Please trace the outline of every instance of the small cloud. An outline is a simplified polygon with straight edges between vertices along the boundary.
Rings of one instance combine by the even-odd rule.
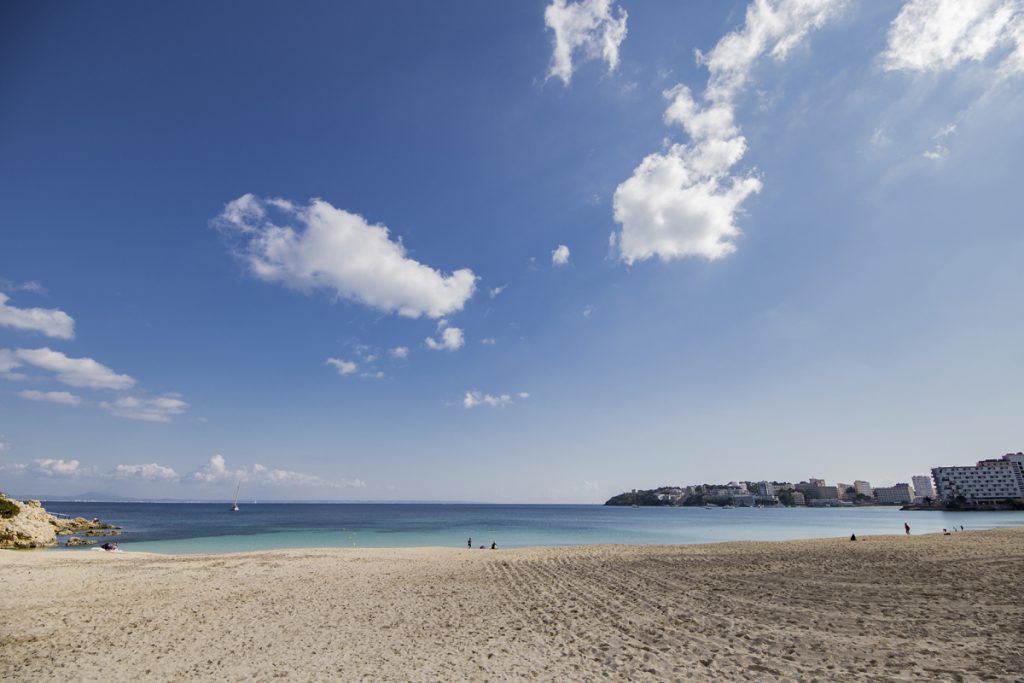
[[[358,369],[358,365],[354,362],[331,357],[327,359],[326,364],[334,366],[338,372],[342,376],[356,373]]]
[[[361,373],[360,377],[371,379],[382,379],[385,377],[385,373],[382,371],[377,371],[375,372],[367,372]]]
[[[481,344],[486,345],[495,345],[497,341],[493,338],[489,337],[481,339]]]
[[[569,85],[574,70],[573,55],[581,51],[584,60],[599,59],[607,63],[609,71],[615,71],[619,62],[619,47],[626,37],[627,12],[621,7],[613,7],[612,0],[581,0],[575,3],[564,0],[553,0],[545,10],[545,25],[554,32],[553,53],[548,78],[556,77],[561,79],[564,85]]]
[[[507,283],[493,288],[491,288],[488,291],[489,295],[492,299],[496,297],[504,291],[508,287]]]
[[[0,291],[7,292],[11,292],[24,291],[36,294],[43,294],[47,293],[46,288],[41,284],[35,281],[29,281],[24,283],[18,284],[4,278],[0,278]]]
[[[394,358],[399,359],[404,359],[408,357],[410,351],[408,347],[403,346],[399,346],[394,348],[389,351],[389,355]]]
[[[424,340],[427,347],[433,350],[442,350],[455,351],[462,347],[465,343],[463,331],[459,328],[453,327],[448,327],[447,320],[442,319],[439,323],[438,328],[440,335],[440,339],[434,339],[429,337]]]
[[[462,403],[464,408],[471,409],[479,406],[500,407],[505,407],[514,403],[513,396],[509,394],[492,395],[488,393],[483,393],[476,390],[466,392]],[[528,399],[531,395],[527,392],[518,392],[515,397],[521,399]]]
[[[9,298],[6,294],[0,293],[0,325],[26,331],[34,331],[39,332],[47,336],[62,339],[74,339],[74,320],[66,313],[57,309],[29,308],[24,309],[7,305]]]
[[[0,434],[0,452],[3,452],[9,450],[9,444],[6,440],[5,434]]]
[[[53,391],[45,392],[34,390],[27,390],[18,392],[18,396],[27,400],[47,402],[75,406],[82,404],[82,398],[69,392],[61,391]]]
[[[589,319],[594,311],[594,306],[588,305],[582,310],[582,316]]]
[[[182,414],[189,408],[189,404],[174,395],[166,395],[161,397],[151,398],[124,397],[111,402],[104,402],[99,405],[116,417],[152,422],[166,423],[171,421],[173,417]]]
[[[570,249],[565,245],[560,245],[551,252],[551,256],[552,264],[556,266],[560,266],[568,264],[570,256]]]

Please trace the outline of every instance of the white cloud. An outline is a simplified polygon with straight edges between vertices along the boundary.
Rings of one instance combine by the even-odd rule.
[[[34,390],[26,390],[17,393],[19,397],[29,400],[55,403],[59,404],[76,406],[82,404],[82,398],[69,392],[59,391],[53,391],[45,392]]]
[[[354,362],[331,357],[327,359],[326,363],[335,367],[340,375],[347,375],[355,373],[358,369],[358,365]]]
[[[9,450],[9,445],[4,434],[0,434],[0,452],[3,452]]]
[[[495,298],[505,290],[509,286],[506,284],[489,289],[488,292],[491,299]]]
[[[582,310],[582,316],[589,319],[593,313],[595,307],[588,305]]]
[[[570,249],[565,245],[560,245],[551,252],[552,265],[559,266],[568,264],[570,256]]]
[[[66,313],[57,309],[32,308],[22,309],[7,305],[8,298],[6,294],[0,293],[0,326],[12,327],[16,329],[40,332],[50,337],[62,339],[72,339],[74,335],[74,320]]]
[[[1005,76],[1024,73],[1024,3],[1019,0],[909,0],[889,27],[887,50],[881,56],[883,68],[889,71],[938,72],[952,69],[964,62],[981,62],[994,53],[1002,53],[997,72]]]
[[[579,0],[575,3],[564,0],[554,0],[545,10],[545,25],[554,32],[553,54],[548,78],[559,77],[566,86],[570,83],[573,71],[573,54],[581,50],[584,59],[600,59],[607,63],[609,71],[616,70],[619,60],[619,48],[626,36],[627,12],[619,6],[613,9],[612,0]]]
[[[182,480],[198,483],[225,483],[244,482],[269,485],[282,485],[327,488],[361,488],[367,486],[361,479],[344,479],[340,481],[331,481],[315,476],[292,471],[270,468],[257,463],[250,468],[243,468],[236,470],[229,469],[222,455],[213,455],[206,465],[186,475]]]
[[[493,345],[497,344],[496,339],[488,337],[489,338],[485,338],[481,339],[481,344],[488,345]]]
[[[159,422],[166,423],[171,421],[173,417],[182,414],[189,408],[189,404],[174,395],[166,395],[161,397],[149,398],[123,397],[114,401],[100,403],[101,407],[117,417],[153,422]]]
[[[119,374],[90,358],[70,358],[64,354],[44,347],[37,349],[18,349],[12,354],[0,348],[0,373],[6,373],[11,369],[25,363],[56,373],[57,379],[67,385],[84,388],[124,390],[133,387],[136,381],[130,376]]]
[[[476,275],[469,269],[460,269],[447,276],[408,257],[401,240],[391,240],[388,227],[368,223],[362,216],[339,209],[322,200],[315,199],[305,206],[297,206],[285,200],[263,199],[248,194],[228,203],[214,222],[223,232],[237,239],[238,254],[256,277],[303,291],[325,289],[342,298],[358,302],[380,310],[414,318],[424,316],[436,318],[461,310],[475,290]]]
[[[428,337],[424,340],[427,347],[433,350],[443,350],[454,351],[460,349],[464,344],[464,335],[462,329],[454,327],[449,327],[447,321],[442,319],[439,323],[438,328],[440,338],[436,339]]]
[[[492,395],[488,393],[483,393],[476,390],[465,392],[463,403],[463,408],[470,409],[480,406],[499,407],[505,407],[514,403],[513,395],[507,394]],[[527,392],[520,392],[515,394],[515,397],[521,399],[528,399],[531,395]]]
[[[68,461],[61,459],[36,459],[30,464],[24,467],[24,471],[33,475],[46,477],[67,478],[94,474],[93,468],[82,468],[79,460],[75,459]]]
[[[172,468],[163,466],[156,463],[148,464],[119,464],[109,476],[115,479],[134,479],[146,481],[175,481],[179,480],[179,476]]]
[[[621,231],[612,234],[612,245],[627,265],[657,256],[664,261],[686,257],[721,258],[735,252],[735,239],[741,234],[735,220],[744,201],[763,187],[761,181],[752,174],[732,171],[746,151],[746,142],[734,121],[736,95],[746,86],[758,61],[767,55],[781,62],[810,31],[822,27],[845,3],[832,0],[756,0],[748,6],[743,26],[723,37],[708,55],[698,53],[698,60],[708,67],[710,76],[700,103],[686,86],[678,85],[663,94],[671,101],[664,115],[665,124],[680,124],[690,138],[689,144],[672,144],[665,152],[650,154],[616,190],[613,203],[615,220],[622,225]]]
[[[409,348],[404,346],[401,346],[393,348],[389,351],[389,355],[394,358],[401,359],[407,358],[409,354]]]

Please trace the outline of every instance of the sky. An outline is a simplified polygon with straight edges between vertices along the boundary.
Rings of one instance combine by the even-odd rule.
[[[1019,212],[1024,125],[1024,0],[867,0],[386,2],[3,3],[0,11],[0,490],[21,496],[99,494],[192,500],[241,498],[597,503],[628,488],[747,480],[899,483],[939,465],[966,464],[1024,448],[1024,232]]]

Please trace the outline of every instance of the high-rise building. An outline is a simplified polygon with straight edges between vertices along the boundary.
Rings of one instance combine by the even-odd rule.
[[[938,496],[944,502],[953,501],[959,498],[969,502],[997,501],[1024,497],[1024,453],[1006,454],[1001,459],[991,459],[980,461],[974,466],[937,467],[932,469],[932,476]]]
[[[857,494],[866,495],[864,496],[873,497],[873,490],[869,482],[861,480],[855,480],[854,484],[854,488]]]
[[[924,475],[913,475],[912,482],[914,490],[915,498],[935,498],[936,493],[930,476]]]

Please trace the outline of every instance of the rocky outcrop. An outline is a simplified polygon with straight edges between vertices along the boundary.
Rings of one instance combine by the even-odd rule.
[[[119,528],[94,519],[90,520],[82,517],[72,519],[58,518],[47,512],[38,500],[14,501],[0,493],[0,549],[22,549],[52,546],[57,544],[57,536],[80,533],[87,536],[111,536],[120,534]],[[65,545],[89,545],[96,542],[77,539],[77,543],[69,542]]]
[[[84,539],[74,536],[67,538],[64,544],[68,547],[80,546],[89,545],[94,545],[98,542],[95,540],[90,540]]]
[[[81,517],[71,519],[51,517],[57,534],[61,535],[85,532],[88,535],[117,535],[117,533],[102,530],[116,530],[117,527],[102,522],[98,520],[91,520]]]
[[[41,505],[36,499],[22,502],[11,501],[19,508],[17,514],[9,518],[0,518],[0,548],[36,548],[56,545],[57,540],[55,527],[52,522],[53,518]]]

